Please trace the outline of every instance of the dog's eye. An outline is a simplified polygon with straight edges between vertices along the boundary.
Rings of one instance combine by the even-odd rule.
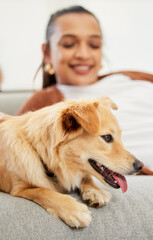
[[[112,135],[108,134],[109,135],[102,135],[101,137],[108,143],[112,143],[113,142],[113,138]]]

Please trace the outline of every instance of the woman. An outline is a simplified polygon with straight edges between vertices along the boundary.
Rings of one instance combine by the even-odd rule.
[[[151,162],[153,159],[153,154],[152,150],[153,146],[153,110],[150,112],[153,106],[148,107],[148,103],[150,103],[152,94],[153,86],[151,83],[143,81],[130,81],[133,80],[147,80],[153,83],[153,75],[136,72],[125,72],[111,73],[106,76],[98,76],[98,73],[102,66],[101,62],[102,56],[102,34],[98,20],[92,13],[80,6],[75,6],[57,12],[51,16],[47,27],[46,36],[46,43],[42,45],[43,59],[42,68],[43,66],[43,90],[36,92],[24,105],[19,111],[18,114],[22,114],[27,111],[32,110],[32,111],[55,103],[61,101],[65,98],[72,98],[76,99],[84,97],[96,97],[104,95],[110,96],[119,105],[119,109],[117,116],[123,130],[123,141],[128,149],[133,152],[151,169],[153,170]],[[146,101],[148,97],[148,101],[143,109],[141,108],[140,103],[141,99]],[[153,173],[151,171],[144,169],[144,173]],[[129,88],[128,92],[125,91]],[[146,131],[146,125],[148,129]]]
[[[102,48],[102,36],[100,28],[98,21],[93,14],[81,7],[77,6],[62,10],[52,15],[49,21],[46,32],[46,43],[42,45],[43,59],[43,87],[45,90],[41,92],[45,98],[42,104],[39,100],[39,93],[34,94],[34,96],[26,103],[26,107],[24,107],[20,110],[20,114],[28,110],[33,110],[53,103],[60,100],[56,98],[55,87],[49,87],[56,83],[70,85],[87,85],[96,82],[98,76],[98,72],[101,68]],[[39,104],[33,100],[38,97]],[[53,98],[50,94],[50,90],[53,95]],[[46,102],[46,93],[48,97]],[[59,96],[62,98],[64,96]],[[47,86],[47,90],[45,89]]]

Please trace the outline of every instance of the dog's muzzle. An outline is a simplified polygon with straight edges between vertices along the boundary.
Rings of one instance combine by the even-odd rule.
[[[91,159],[88,160],[90,164],[98,173],[104,177],[104,181],[110,185],[111,187],[116,188],[116,189],[121,188],[123,193],[127,191],[127,182],[125,178],[125,177],[118,173],[112,171],[102,164],[103,165],[99,165],[95,160]],[[133,164],[133,169],[132,174],[133,174],[137,173],[141,171],[143,167],[143,163],[136,159],[134,163]]]

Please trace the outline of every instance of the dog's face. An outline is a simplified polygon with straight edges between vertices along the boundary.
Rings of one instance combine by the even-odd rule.
[[[63,170],[65,167],[71,175],[79,174],[85,176],[90,174],[93,175],[102,182],[106,182],[110,185],[115,188],[121,187],[123,192],[127,191],[127,186],[125,178],[122,175],[134,174],[138,172],[142,169],[143,164],[139,161],[130,153],[125,149],[121,141],[121,130],[117,120],[111,112],[110,108],[117,109],[116,105],[108,98],[102,98],[93,102],[73,104],[65,109],[62,114],[61,123],[60,123],[64,132],[62,136],[60,136],[60,141],[56,137],[56,151],[61,162],[63,162]]]

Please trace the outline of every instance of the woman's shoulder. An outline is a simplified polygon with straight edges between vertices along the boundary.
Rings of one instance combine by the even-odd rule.
[[[50,86],[39,90],[34,91],[34,95],[37,94],[35,95],[40,94],[41,94],[48,93],[46,94],[50,93],[54,93],[55,91],[55,93],[59,92],[58,87],[57,89],[56,85],[52,85],[54,86]]]
[[[59,89],[55,86],[57,85],[52,85],[54,86],[50,86],[46,88],[39,90],[35,91],[32,96],[34,99],[34,97],[38,97],[39,98],[40,96],[49,97],[51,100],[53,96],[57,97],[58,98],[63,98],[63,96]]]
[[[64,97],[60,91],[55,87],[57,86],[51,86],[44,89],[37,91],[35,91],[32,95],[24,104],[20,109],[17,114],[18,115],[20,115],[28,111],[34,111],[47,106],[54,104],[63,100],[64,98]]]

